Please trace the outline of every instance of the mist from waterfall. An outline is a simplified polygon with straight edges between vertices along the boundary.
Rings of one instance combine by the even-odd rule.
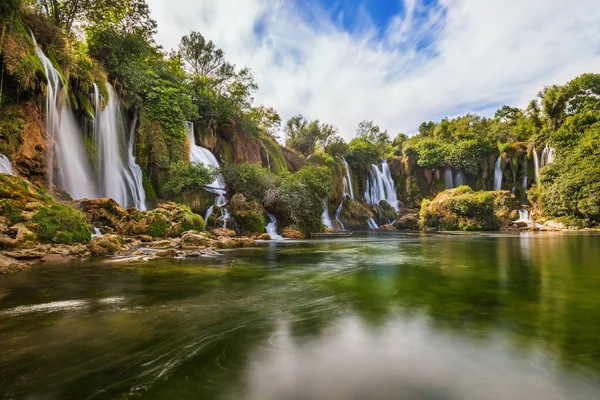
[[[2,154],[0,154],[0,173],[8,174],[11,175],[15,175],[13,171],[12,164],[9,158]]]
[[[503,172],[501,166],[502,157],[500,156],[499,156],[495,163],[494,182],[494,190],[502,190]]]
[[[364,200],[371,205],[377,205],[383,200],[390,204],[396,211],[399,211],[399,204],[395,187],[387,161],[383,160],[381,164],[381,171],[376,164],[371,164],[371,172],[368,177],[364,196]]]
[[[126,130],[121,107],[116,93],[112,85],[108,84],[106,88],[109,95],[105,107],[103,107],[102,100],[98,87],[94,84],[94,92],[93,96],[95,112],[94,127],[94,139],[97,153],[98,163],[99,186],[98,190],[100,197],[109,197],[115,200],[124,207],[135,207],[142,211],[146,209],[141,167],[136,164],[133,153],[136,118],[134,120],[128,141],[126,137]]]
[[[43,67],[47,80],[46,103],[46,114],[45,123],[50,142],[48,149],[48,181],[49,185],[55,184],[69,193],[72,198],[95,198],[97,194],[86,150],[82,140],[82,135],[78,127],[66,94],[65,84],[58,71],[39,46],[32,35],[36,53]],[[54,170],[55,165],[57,170],[57,177],[55,177]]]

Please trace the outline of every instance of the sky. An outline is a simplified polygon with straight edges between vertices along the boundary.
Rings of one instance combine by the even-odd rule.
[[[148,0],[153,17],[158,23],[157,42],[167,49],[175,49],[182,36],[194,31],[201,33],[225,51],[227,60],[238,66],[251,68],[259,87],[254,103],[276,108],[284,121],[297,114],[337,126],[341,135],[348,140],[354,137],[358,122],[371,119],[393,137],[398,133],[414,134],[421,122],[457,116],[472,112],[490,116],[504,104],[523,107],[545,86],[564,83],[584,72],[600,72],[600,8],[597,0],[219,0]]]

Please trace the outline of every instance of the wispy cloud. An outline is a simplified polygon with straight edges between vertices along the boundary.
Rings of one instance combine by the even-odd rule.
[[[402,132],[413,133],[422,121],[479,110],[490,113],[495,105],[506,104],[523,106],[545,85],[565,82],[581,73],[600,71],[600,8],[595,0],[438,0],[425,6],[422,0],[404,0],[403,12],[391,18],[385,27],[375,26],[365,14],[355,29],[349,30],[340,23],[340,17],[314,3],[270,0],[148,0],[152,11],[159,24],[158,42],[167,48],[174,48],[182,36],[193,30],[201,32],[226,51],[228,59],[240,66],[248,66],[253,70],[260,88],[255,101],[275,108],[286,118],[298,113],[337,125],[345,138],[351,138],[359,121],[371,119],[392,133]]]

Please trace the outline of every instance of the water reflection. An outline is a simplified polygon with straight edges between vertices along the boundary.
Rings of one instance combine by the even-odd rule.
[[[584,234],[371,234],[349,240],[268,244],[261,248],[233,251],[217,259],[160,262],[140,265],[107,265],[91,264],[43,267],[4,277],[0,283],[0,387],[8,398],[117,398],[121,397],[231,399],[245,398],[286,399],[471,399],[542,398],[547,399],[600,398],[600,339],[597,334],[600,323],[600,267],[598,263],[600,236]]]

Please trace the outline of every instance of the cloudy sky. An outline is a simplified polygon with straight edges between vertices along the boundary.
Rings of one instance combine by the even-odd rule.
[[[600,6],[595,0],[147,0],[158,23],[157,41],[167,49],[175,48],[182,36],[196,30],[225,50],[227,59],[240,67],[246,66],[252,69],[260,89],[255,98],[256,103],[276,108],[284,119],[299,113],[307,117],[336,125],[346,139],[353,137],[357,124],[365,119],[374,121],[393,135],[399,132],[414,133],[421,122],[473,112],[490,115],[502,104],[525,106],[545,84],[564,83],[583,72],[600,72]]]

